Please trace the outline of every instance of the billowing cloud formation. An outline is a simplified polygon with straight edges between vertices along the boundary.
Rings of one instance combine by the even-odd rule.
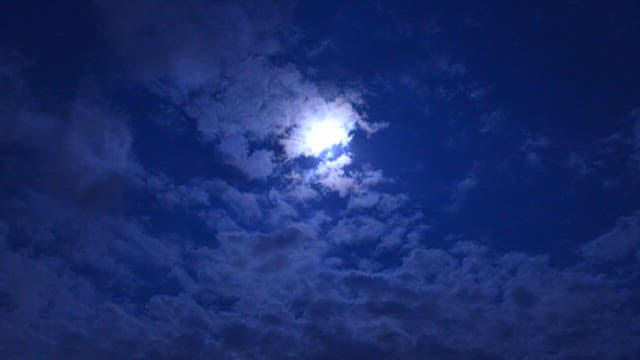
[[[345,174],[344,168],[353,162],[350,157],[343,154],[338,157],[338,158],[321,163],[313,173],[314,181],[322,185],[327,188],[337,191],[342,196],[346,195],[356,184],[355,179]]]
[[[105,38],[116,54],[115,68],[128,84],[142,84],[146,95],[162,106],[173,121],[189,124],[186,136],[208,162],[191,172],[146,160],[140,144],[147,134],[134,120],[94,93],[79,96],[56,111],[39,103],[32,85],[15,62],[0,65],[0,86],[0,127],[0,349],[1,358],[280,359],[358,359],[635,358],[640,351],[640,316],[637,305],[637,262],[628,261],[638,250],[638,213],[623,217],[608,231],[580,248],[577,263],[558,266],[547,256],[510,251],[498,252],[471,240],[445,244],[410,194],[399,191],[380,169],[358,163],[348,148],[349,139],[361,130],[369,135],[385,126],[384,122],[367,122],[357,109],[362,105],[349,89],[321,89],[294,67],[272,57],[287,54],[288,7],[264,3],[184,1],[154,2],[139,0],[123,2],[98,2]],[[480,171],[473,167],[446,198],[455,210],[479,184]],[[177,143],[162,143],[156,158],[175,158],[184,163],[198,162],[182,154]],[[308,138],[326,120],[332,137],[325,142]],[[445,60],[439,65],[454,77],[467,71]],[[328,156],[321,155],[331,145],[340,149]],[[613,270],[596,267],[604,263],[617,263]],[[547,147],[536,143],[530,151]],[[237,177],[228,166],[244,174]]]
[[[223,2],[209,4],[171,1],[161,4],[142,0],[123,4],[100,3],[106,10],[106,28],[113,47],[129,63],[146,65],[133,67],[135,74],[151,89],[171,102],[189,119],[194,120],[205,141],[214,141],[224,160],[241,171],[250,178],[259,179],[268,177],[281,162],[270,145],[272,141],[281,143],[288,158],[317,155],[331,145],[347,145],[357,125],[369,135],[387,125],[383,122],[367,123],[348,100],[354,95],[323,92],[312,83],[306,81],[293,65],[279,66],[271,63],[267,58],[282,51],[282,41],[277,32],[287,30],[287,10],[266,4],[254,9]],[[150,16],[138,19],[130,14],[148,12],[147,8],[153,9]],[[171,31],[158,30],[151,38],[147,31],[149,29],[171,29]]]

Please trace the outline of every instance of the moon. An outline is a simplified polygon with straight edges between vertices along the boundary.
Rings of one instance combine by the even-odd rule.
[[[284,149],[288,160],[292,160],[301,157],[315,157],[327,160],[344,151],[351,141],[359,123],[365,123],[360,115],[353,107],[351,103],[341,98],[328,101],[318,98],[309,101],[303,108],[294,114],[292,125],[284,130],[280,142]]]
[[[313,156],[320,156],[324,151],[328,150],[337,145],[345,146],[351,141],[350,129],[345,125],[344,121],[331,117],[326,118],[310,122],[308,127],[305,129],[303,141],[305,146]]]

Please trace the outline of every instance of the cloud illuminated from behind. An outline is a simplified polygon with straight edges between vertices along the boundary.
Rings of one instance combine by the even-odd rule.
[[[287,156],[291,159],[303,156],[317,156],[334,146],[346,147],[352,139],[352,133],[356,128],[357,124],[362,121],[361,117],[355,110],[350,103],[339,98],[333,101],[327,102],[321,99],[313,101],[300,115],[299,120],[293,127],[287,137],[281,140]]]

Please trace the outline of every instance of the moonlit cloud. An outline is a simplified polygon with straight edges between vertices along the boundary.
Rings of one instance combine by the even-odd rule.
[[[560,46],[575,33],[552,42],[522,41],[522,27],[505,34],[495,20],[535,18],[536,29],[553,30],[544,28],[556,7],[501,6],[486,13],[481,5],[445,16],[448,5],[414,2],[409,6],[392,1],[366,2],[227,0],[92,0],[88,2],[58,2],[43,9],[10,1],[0,14],[9,40],[0,47],[0,359],[446,359],[637,358],[640,353],[640,221],[638,179],[640,172],[640,110],[632,110],[618,125],[605,123],[617,103],[632,107],[636,65],[607,70],[608,89],[595,89],[574,71],[562,77],[562,61],[554,63],[554,76],[540,81],[555,53],[541,52],[544,69],[536,66],[537,46]],[[599,57],[590,71],[592,43],[578,40],[559,56],[569,61],[583,44],[587,51],[579,58],[581,74],[597,74],[605,63]],[[630,17],[618,16],[612,44],[635,38]],[[465,50],[471,41],[492,40],[494,35],[506,41],[484,41],[481,62]],[[608,129],[608,140],[583,145],[583,132],[601,139],[591,128]],[[600,189],[604,179],[617,180],[619,189]],[[562,81],[581,84],[581,91],[567,91]],[[573,113],[580,123],[563,124]],[[582,115],[575,108],[588,103]]]
[[[348,155],[344,154],[335,159],[321,163],[313,173],[313,180],[327,188],[338,192],[341,196],[345,196],[356,184],[356,180],[351,176],[345,172],[345,167],[351,164],[352,160]]]
[[[293,125],[289,135],[281,140],[288,157],[292,159],[301,156],[318,156],[324,151],[334,146],[345,148],[350,142],[357,123],[362,120],[351,104],[343,99],[338,99],[328,102],[321,99],[317,99],[312,102],[300,113],[298,121]]]
[[[355,109],[353,104],[345,98],[339,97],[331,101],[327,101],[321,98],[315,98],[305,103],[291,127],[280,140],[289,161],[302,157],[313,157],[319,160],[315,167],[303,169],[302,173],[290,173],[289,177],[298,195],[307,198],[312,198],[308,195],[317,193],[310,188],[311,184],[319,185],[322,189],[336,192],[342,197],[346,196],[349,192],[373,186],[384,180],[380,170],[360,169],[353,162],[352,155],[349,151],[349,143],[359,128],[368,136],[386,127],[386,122],[369,122]],[[353,171],[345,171],[350,166],[354,167]]]
[[[349,130],[344,127],[342,122],[338,119],[327,117],[309,124],[308,128],[304,130],[304,146],[311,151],[314,156],[317,156],[324,151],[336,145],[345,146],[350,140]]]

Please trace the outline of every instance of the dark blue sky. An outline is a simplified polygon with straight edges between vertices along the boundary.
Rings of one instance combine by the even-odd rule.
[[[220,1],[97,1],[7,2],[0,5],[0,353],[6,359],[93,358],[173,359],[426,359],[501,359],[592,358],[631,359],[640,357],[640,37],[640,2],[555,2],[315,1],[286,2]]]

